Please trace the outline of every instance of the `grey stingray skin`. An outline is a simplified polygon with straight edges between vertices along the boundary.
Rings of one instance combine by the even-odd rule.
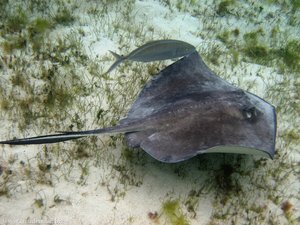
[[[120,121],[117,126],[94,130],[74,132],[65,132],[61,134],[48,135],[0,142],[4,144],[37,144],[58,142],[88,136],[94,136],[103,133],[125,133],[129,146],[134,147],[140,147],[157,160],[169,163],[181,162],[201,153],[216,152],[250,154],[259,154],[273,159],[275,151],[276,119],[275,110],[273,106],[255,95],[233,86],[216,75],[207,67],[198,54],[194,52],[162,70],[159,74],[146,84],[133,104],[126,118]]]

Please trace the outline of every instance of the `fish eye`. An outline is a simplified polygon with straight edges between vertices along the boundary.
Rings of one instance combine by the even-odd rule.
[[[255,122],[255,121],[257,117],[258,113],[255,107],[247,107],[243,108],[243,115],[246,120],[251,122]]]

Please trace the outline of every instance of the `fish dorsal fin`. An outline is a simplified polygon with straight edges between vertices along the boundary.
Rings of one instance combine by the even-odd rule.
[[[153,113],[162,109],[176,100],[188,95],[197,94],[213,91],[233,91],[237,89],[214,74],[205,64],[197,52],[191,54],[172,64],[164,69],[155,77],[149,82],[145,86],[140,93],[137,99],[132,106],[131,110],[129,112],[127,119],[138,119],[143,118]]]

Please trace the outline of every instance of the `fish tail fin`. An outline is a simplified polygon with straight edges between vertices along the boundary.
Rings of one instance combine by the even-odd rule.
[[[112,51],[109,52],[116,58],[116,60],[107,71],[105,74],[109,73],[110,72],[114,69],[121,63],[125,60],[125,57],[116,53]]]
[[[109,50],[109,52],[117,59],[115,60],[119,60],[125,57],[123,57],[123,56],[118,54],[114,52]]]

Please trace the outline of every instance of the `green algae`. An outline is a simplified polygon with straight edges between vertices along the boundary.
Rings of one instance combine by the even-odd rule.
[[[268,58],[269,54],[267,47],[260,45],[255,45],[251,46],[246,46],[243,50],[244,54],[248,57],[252,59],[256,62],[258,62],[262,64],[267,63]]]
[[[293,10],[295,10],[295,11],[300,9],[300,0],[291,0],[291,5],[292,3]]]
[[[290,70],[299,72],[300,70],[300,41],[298,40],[289,40],[286,45],[285,47],[278,49],[273,50],[273,54],[280,58],[289,69]]]
[[[31,22],[31,23],[28,29],[28,30],[30,34],[29,36],[32,37],[39,34],[43,34],[44,32],[52,27],[51,22],[49,19],[45,19],[38,17]]]
[[[188,223],[188,221],[182,212],[182,210],[180,206],[180,203],[178,199],[173,200],[171,199],[164,201],[162,205],[162,213],[167,219],[170,225],[187,225]]]
[[[272,43],[276,43],[274,47],[270,47],[270,44],[265,43],[266,36],[265,32],[261,27],[253,31],[245,33],[243,36],[244,43],[234,44],[232,37],[233,38],[239,36],[239,31],[234,30],[230,31],[224,31],[216,36],[220,40],[227,46],[233,57],[232,62],[235,66],[239,61],[240,56],[244,56],[249,62],[253,62],[259,64],[269,66],[276,66],[280,71],[285,70],[293,72],[300,72],[300,52],[299,54],[300,45],[299,40],[291,39],[287,40],[286,44],[276,45],[278,37],[279,29],[277,26],[272,28],[270,36]],[[214,63],[212,64],[218,64],[217,62],[218,54],[214,54],[208,59]]]
[[[20,7],[16,10],[16,11],[11,13],[6,19],[5,23],[5,27],[4,25],[6,31],[11,33],[18,32],[19,32],[26,27],[29,21],[29,18],[25,11]]]
[[[258,29],[258,30],[251,32],[245,33],[243,36],[243,38],[247,45],[257,45],[259,41],[259,39],[264,33],[263,29],[261,28]]]
[[[69,25],[74,22],[75,18],[75,17],[70,10],[70,9],[65,6],[58,10],[57,14],[53,17],[53,22],[54,20],[55,24],[60,25],[58,24],[66,26]]]
[[[229,11],[231,10],[233,6],[234,8],[235,2],[234,0],[225,0],[221,2],[220,2],[217,7],[217,14],[221,16],[225,16],[232,13]]]

